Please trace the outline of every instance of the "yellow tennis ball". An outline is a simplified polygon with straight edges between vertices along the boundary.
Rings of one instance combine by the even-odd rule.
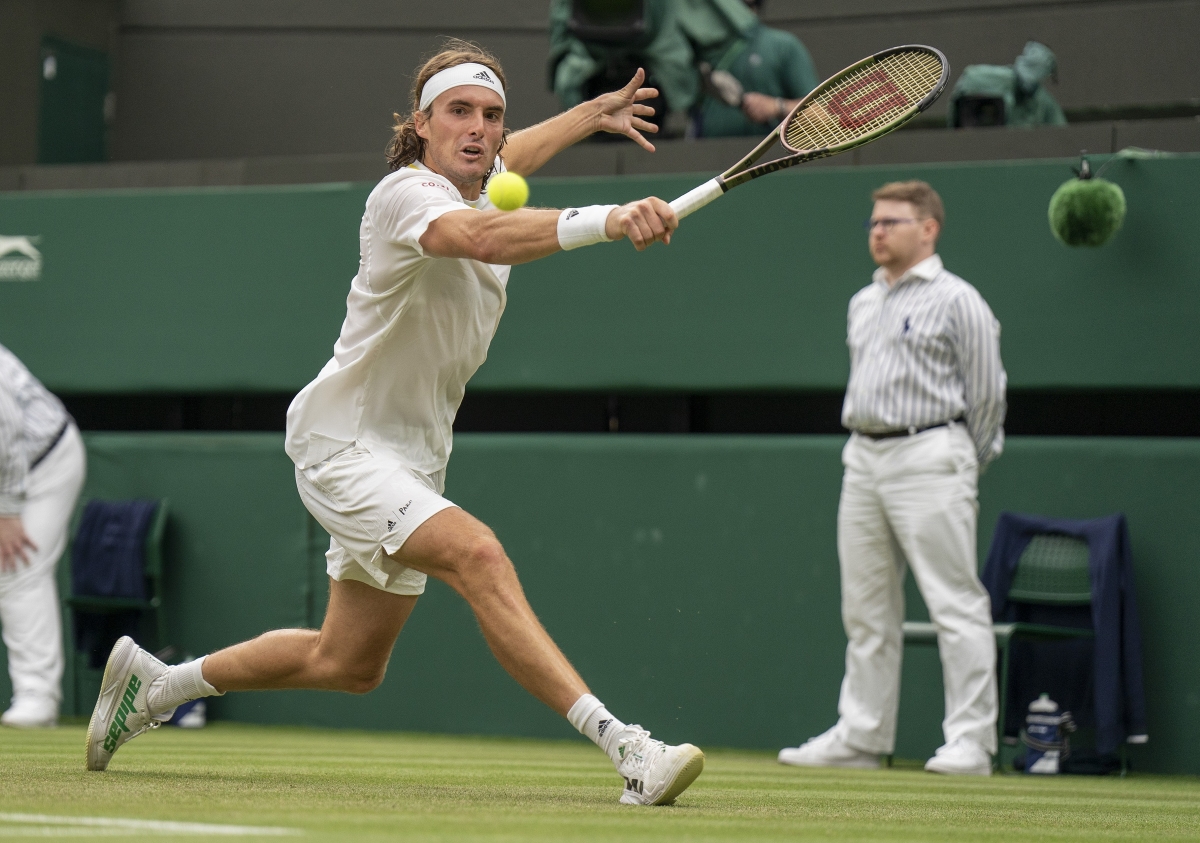
[[[522,176],[514,172],[504,171],[491,177],[488,183],[487,190],[491,204],[500,210],[509,211],[517,209],[525,205],[529,195],[528,184]]]

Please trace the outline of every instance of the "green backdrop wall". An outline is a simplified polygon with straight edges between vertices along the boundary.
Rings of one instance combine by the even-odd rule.
[[[795,743],[833,724],[845,641],[840,624],[835,529],[842,437],[499,435],[460,436],[448,479],[448,496],[492,525],[518,566],[531,603],[594,689],[621,716],[640,721],[669,740],[768,748]],[[280,436],[271,434],[89,434],[89,496],[169,496],[167,604],[172,643],[197,655],[275,627],[319,624],[326,592],[322,554],[327,540],[300,505]],[[1200,595],[1194,503],[1200,496],[1200,443],[1184,440],[1016,438],[981,481],[981,559],[997,514],[1002,508],[1081,518],[1122,510],[1129,515],[1143,628],[1151,742],[1134,756],[1139,769],[1200,773],[1200,676],[1194,658],[1200,639],[1191,615]],[[213,716],[227,719],[392,729],[569,737],[570,727],[523,693],[493,662],[465,605],[440,583],[432,583],[403,633],[383,686],[365,697],[301,692],[233,694],[212,701]],[[906,655],[898,755],[924,758],[939,745],[942,695],[936,652],[912,647]],[[76,701],[69,681],[66,711],[91,711],[87,687]],[[924,617],[911,587],[909,617]]]
[[[1004,326],[1003,351],[1012,386],[1200,386],[1200,335],[1191,326],[1200,307],[1200,216],[1194,198],[1200,188],[1200,156],[1116,162],[1105,174],[1124,186],[1130,208],[1125,228],[1102,250],[1070,250],[1053,239],[1045,216],[1049,196],[1070,173],[1067,161],[980,163],[897,168],[799,168],[741,188],[686,220],[673,244],[638,254],[626,242],[563,253],[513,271],[507,312],[490,356],[473,383],[474,389],[637,388],[840,388],[846,380],[845,315],[848,298],[870,278],[862,221],[870,213],[869,190],[887,180],[918,177],[928,179],[946,199],[948,221],[940,250],[949,266],[981,289]],[[35,236],[44,259],[41,281],[0,283],[0,341],[14,349],[54,390],[77,392],[295,390],[307,383],[330,355],[357,260],[357,228],[369,185],[326,185],[317,187],[0,194],[0,234]],[[694,185],[697,176],[534,180],[533,202],[553,206],[628,200],[650,193],[672,198]]]

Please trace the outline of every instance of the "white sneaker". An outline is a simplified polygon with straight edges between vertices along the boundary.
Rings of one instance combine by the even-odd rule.
[[[51,699],[42,697],[34,697],[27,696],[14,699],[10,708],[0,715],[0,724],[8,727],[25,729],[54,728],[57,724],[58,705]]]
[[[880,765],[879,755],[875,753],[865,752],[849,746],[841,740],[836,726],[817,736],[812,738],[799,747],[790,747],[779,750],[778,759],[780,763],[796,766],[819,767],[835,767],[869,769],[878,769]]]
[[[968,738],[958,738],[937,750],[934,757],[928,760],[924,769],[930,772],[951,775],[967,775],[990,776],[992,772],[992,762],[990,754],[978,743]]]
[[[625,790],[620,800],[621,804],[652,805],[670,805],[699,776],[703,769],[705,756],[701,750],[690,744],[671,746],[650,737],[650,733],[637,725],[629,725],[618,739],[618,754],[621,758],[616,770],[625,780]]]
[[[164,673],[168,667],[152,655],[138,647],[132,639],[126,636],[119,639],[110,654],[102,680],[100,693],[88,728],[86,770],[101,771],[106,769],[115,751],[126,742],[170,719],[175,709],[153,715],[148,712],[147,695],[152,681]]]
[[[181,728],[194,729],[206,727],[206,703],[204,699],[191,700],[192,704],[189,708],[186,703],[177,708],[176,712],[182,711],[178,719],[172,717],[171,724]]]

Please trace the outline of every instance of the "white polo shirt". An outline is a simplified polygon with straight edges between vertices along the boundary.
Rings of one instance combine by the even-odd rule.
[[[300,469],[315,465],[355,441],[390,450],[408,467],[429,475],[445,467],[452,448],[452,425],[469,379],[483,362],[505,306],[509,266],[491,265],[468,259],[437,258],[424,254],[419,241],[432,221],[445,213],[470,208],[491,209],[486,193],[468,203],[447,179],[417,164],[386,176],[369,195],[360,228],[360,263],[347,300],[347,313],[331,360],[291,403],[287,417],[286,451]]]

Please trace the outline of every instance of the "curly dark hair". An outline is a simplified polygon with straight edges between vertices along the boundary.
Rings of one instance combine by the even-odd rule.
[[[426,141],[417,134],[415,123],[415,115],[420,105],[420,94],[426,82],[437,73],[448,68],[471,62],[482,64],[494,71],[503,87],[508,88],[500,62],[491,54],[477,44],[454,38],[445,41],[440,50],[423,64],[416,75],[411,93],[411,111],[405,118],[394,112],[393,136],[386,146],[386,155],[390,171],[395,171],[423,158]],[[493,173],[494,166],[485,174],[484,184]],[[432,109],[428,109],[423,113],[429,118]],[[500,149],[504,148],[503,140]]]

